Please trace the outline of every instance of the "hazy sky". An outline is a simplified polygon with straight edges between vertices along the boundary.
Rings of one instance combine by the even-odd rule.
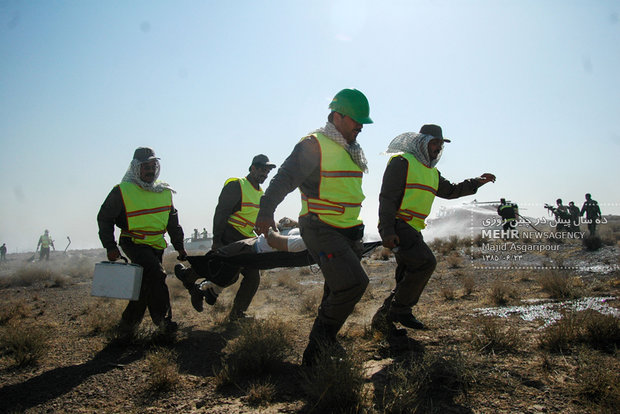
[[[376,233],[378,193],[388,156],[382,155],[392,137],[407,131],[418,131],[423,123],[437,123],[454,142],[447,144],[438,169],[453,182],[492,171],[499,179],[481,188],[479,194],[447,203],[437,199],[434,207],[505,198],[518,202],[526,215],[546,215],[542,205],[560,197],[581,206],[586,192],[591,192],[605,214],[620,214],[618,182],[620,175],[620,2],[595,0],[365,1],[358,0],[306,1],[49,1],[0,1],[0,175],[4,188],[0,210],[0,243],[6,242],[10,253],[34,249],[39,236],[47,227],[62,251],[70,235],[73,248],[100,248],[95,217],[108,192],[123,176],[137,146],[151,146],[161,158],[163,179],[177,190],[174,200],[187,235],[195,228],[212,230],[212,217],[220,190],[227,177],[246,175],[253,154],[264,153],[279,165],[303,135],[325,124],[330,98],[342,88],[359,88],[369,99],[374,124],[365,126],[358,138],[369,160],[370,173],[364,177],[365,202],[362,213],[369,233]],[[276,217],[297,217],[300,205],[298,192],[293,192],[276,212]]]

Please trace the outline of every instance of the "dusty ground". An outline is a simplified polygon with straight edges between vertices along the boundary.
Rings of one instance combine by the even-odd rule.
[[[173,277],[168,277],[175,319],[181,326],[175,339],[162,345],[176,352],[179,376],[170,390],[154,392],[149,388],[149,367],[146,355],[156,344],[146,339],[123,346],[110,342],[105,335],[93,333],[94,318],[103,312],[111,312],[116,321],[126,302],[90,297],[92,264],[105,259],[103,249],[54,254],[48,265],[56,279],[21,287],[5,283],[0,292],[0,301],[6,309],[20,309],[12,320],[0,320],[2,332],[20,325],[50,333],[47,354],[34,366],[17,367],[5,351],[0,358],[0,412],[203,412],[207,413],[274,412],[312,412],[312,406],[302,391],[299,364],[321,291],[321,275],[307,269],[264,270],[260,289],[248,312],[254,319],[279,318],[292,327],[295,355],[272,381],[278,387],[274,400],[261,406],[251,406],[248,401],[248,390],[242,386],[216,391],[216,372],[235,333],[235,328],[224,321],[235,287],[223,293],[217,305],[199,313],[194,311],[180,283]],[[503,320],[504,328],[516,331],[521,342],[510,352],[483,352],[471,340],[480,332],[481,318],[475,309],[494,306],[491,289],[499,283],[508,287],[508,305],[526,304],[529,299],[546,299],[549,295],[542,290],[538,278],[542,271],[523,269],[486,269],[479,250],[474,248],[473,259],[465,245],[450,252],[436,252],[440,263],[415,310],[416,316],[428,324],[428,331],[408,331],[407,336],[388,340],[368,333],[368,324],[374,312],[393,285],[394,260],[364,260],[371,282],[366,294],[341,332],[340,338],[349,350],[361,356],[367,369],[366,386],[370,391],[365,412],[383,412],[382,391],[392,364],[405,354],[461,355],[471,375],[467,393],[439,399],[434,406],[437,412],[460,413],[574,413],[611,411],[602,404],[590,403],[577,395],[581,359],[579,352],[562,354],[545,351],[539,348],[542,320],[526,321],[515,316]],[[540,265],[571,261],[612,266],[604,272],[567,270],[585,296],[618,297],[620,286],[618,266],[619,246],[606,246],[598,252],[586,252],[578,241],[566,243],[562,252],[547,254],[528,253],[523,260]],[[24,266],[29,255],[9,255],[10,262],[0,265],[1,278],[8,278]],[[620,365],[618,353],[594,352],[607,369],[618,372]],[[175,262],[172,254],[165,259],[169,271]],[[617,310],[620,302],[613,298],[606,303]],[[142,325],[148,333],[151,324],[148,315]],[[474,284],[466,293],[467,281]]]

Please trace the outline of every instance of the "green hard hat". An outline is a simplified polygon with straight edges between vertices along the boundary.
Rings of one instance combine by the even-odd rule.
[[[343,89],[334,96],[329,106],[331,110],[350,117],[355,121],[361,124],[368,124],[373,123],[372,119],[369,116],[369,104],[367,99],[363,93],[356,89]]]

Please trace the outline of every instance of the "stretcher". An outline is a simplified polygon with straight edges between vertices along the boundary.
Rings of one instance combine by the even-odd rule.
[[[242,268],[250,268],[262,270],[267,269],[301,267],[308,266],[316,263],[314,257],[306,250],[299,252],[288,252],[278,251],[263,253],[249,253],[245,252],[229,255],[222,252],[212,250],[204,255],[196,256],[188,256],[187,259],[195,273],[201,278],[211,281],[216,284],[223,287],[229,286],[235,283]],[[380,241],[363,243],[362,256],[366,256],[383,243]]]

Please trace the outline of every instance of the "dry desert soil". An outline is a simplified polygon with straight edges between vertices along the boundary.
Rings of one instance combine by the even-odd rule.
[[[525,252],[519,260],[489,261],[480,245],[454,238],[432,243],[439,264],[413,313],[428,325],[426,330],[401,330],[405,335],[382,336],[370,330],[371,317],[393,286],[394,258],[382,251],[362,260],[370,279],[369,288],[338,336],[348,356],[329,359],[317,374],[299,366],[322,291],[322,274],[314,267],[262,271],[261,286],[243,323],[228,323],[226,318],[237,284],[223,292],[215,305],[198,314],[191,306],[188,295],[171,270],[177,261],[172,252],[165,257],[174,318],[180,325],[175,335],[157,335],[147,314],[138,335],[128,342],[115,339],[113,329],[127,301],[90,296],[94,263],[105,260],[105,251],[98,249],[53,253],[49,262],[29,262],[30,254],[8,254],[8,261],[0,264],[0,413],[238,413],[403,412],[474,413],[578,413],[616,412],[620,398],[620,370],[618,326],[620,278],[618,263],[620,248],[616,239],[595,251],[587,251],[579,240],[565,240],[558,251]],[[264,336],[271,345],[286,344],[276,358],[246,370],[233,364],[244,352],[265,358]]]

